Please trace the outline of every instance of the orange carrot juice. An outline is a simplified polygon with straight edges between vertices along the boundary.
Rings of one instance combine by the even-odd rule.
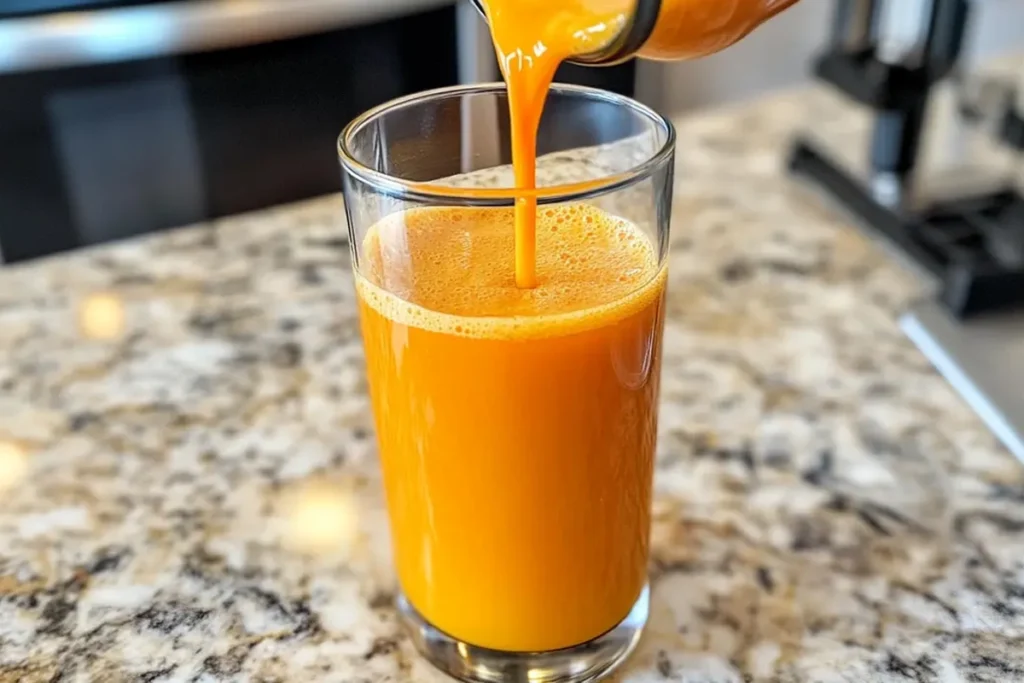
[[[647,557],[665,277],[650,239],[633,224],[583,204],[538,209],[536,220],[536,288],[517,288],[514,271],[515,217],[513,209],[422,208],[390,215],[367,232],[357,276],[363,335],[399,579],[408,601],[432,624],[456,639],[478,646],[507,651],[544,651],[577,645],[601,635],[624,618],[643,590]]]

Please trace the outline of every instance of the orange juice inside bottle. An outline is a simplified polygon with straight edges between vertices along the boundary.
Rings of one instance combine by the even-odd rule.
[[[666,274],[648,237],[635,226],[587,205],[541,208],[536,217],[536,287],[519,288],[510,265],[516,252],[514,209],[424,208],[390,215],[366,233],[357,278],[362,330],[399,579],[406,598],[427,621],[454,638],[478,646],[507,651],[546,651],[580,644],[603,634],[625,617],[645,586]]]
[[[764,22],[794,4],[797,0],[733,0],[726,2],[719,0],[662,0],[657,21],[649,37],[637,53],[640,57],[659,60],[683,60],[709,55],[726,48],[744,37]],[[498,0],[508,2],[516,0]]]

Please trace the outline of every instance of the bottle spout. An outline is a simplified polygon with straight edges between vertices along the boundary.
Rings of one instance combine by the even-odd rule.
[[[610,66],[626,61],[635,56],[654,31],[662,4],[662,0],[634,0],[633,10],[620,34],[606,46],[595,52],[577,55],[568,61],[575,64],[594,66]],[[487,17],[482,0],[469,0],[486,23]]]

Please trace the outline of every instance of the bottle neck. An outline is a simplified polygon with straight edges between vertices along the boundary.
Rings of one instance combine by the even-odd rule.
[[[636,55],[650,37],[654,30],[659,16],[662,0],[634,0],[633,11],[621,33],[609,45],[597,52],[578,56],[569,61],[584,65],[600,65],[604,66],[617,64],[625,61]]]
[[[569,61],[577,64],[593,66],[606,66],[621,63],[632,57],[640,50],[650,37],[656,25],[663,0],[634,0],[633,10],[622,31],[613,41],[599,51],[582,55],[578,55]],[[481,16],[487,19],[481,0],[471,0]]]

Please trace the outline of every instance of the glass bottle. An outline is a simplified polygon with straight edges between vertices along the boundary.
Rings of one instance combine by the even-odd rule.
[[[798,0],[622,0],[626,20],[616,37],[597,51],[577,55],[570,61],[587,65],[611,65],[636,57],[667,61],[690,59],[708,55],[720,51],[741,39],[767,20],[794,4]],[[480,13],[486,17],[481,0],[472,0]]]

